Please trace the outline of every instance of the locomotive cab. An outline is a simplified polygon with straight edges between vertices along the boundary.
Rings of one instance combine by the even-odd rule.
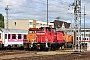
[[[32,47],[33,42],[37,41],[36,40],[36,31],[38,31],[38,28],[29,28],[28,30],[27,39],[24,44],[24,48],[28,49]]]

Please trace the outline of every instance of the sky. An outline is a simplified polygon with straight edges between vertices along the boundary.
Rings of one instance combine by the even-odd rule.
[[[47,21],[47,0],[0,0],[0,13],[4,15],[4,16],[6,20],[6,13],[5,9],[7,6],[7,4],[9,9],[8,12],[8,19],[12,19],[10,20],[17,19],[32,19],[36,20]],[[57,17],[60,17],[60,20],[63,21],[70,23],[72,23],[70,22],[74,23],[74,17],[73,10],[74,12],[73,6],[70,5],[74,3],[74,0],[48,0],[48,20],[49,22],[53,22]],[[90,23],[89,24],[90,20],[89,21],[90,17],[90,7],[89,9],[90,4],[90,0],[81,0],[81,16],[82,28],[84,25],[83,26],[84,22],[84,14],[83,16],[84,12],[84,5],[85,7],[85,14],[86,12],[85,21],[85,26],[88,27],[89,27]]]

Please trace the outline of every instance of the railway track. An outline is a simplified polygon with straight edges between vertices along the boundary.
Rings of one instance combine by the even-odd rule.
[[[83,52],[79,54],[76,54],[72,53],[74,54],[70,53],[63,52],[57,51],[50,51],[46,52],[42,51],[39,52],[33,51],[30,52],[22,53],[19,54],[7,55],[0,56],[0,60],[86,60],[84,59],[89,60],[90,60],[90,52]],[[8,52],[12,52],[10,51],[5,51]],[[15,52],[14,50],[13,52]],[[36,53],[35,54],[35,52],[36,52]],[[48,53],[48,54],[47,55],[47,53]]]
[[[71,49],[64,49],[62,50],[50,51],[32,51],[26,50],[28,51],[24,50],[0,50],[0,56],[6,55],[10,55],[21,54],[27,53],[34,54],[38,54],[43,55],[43,53],[49,54],[47,53],[51,53],[55,52],[53,53],[58,52],[71,52]]]
[[[46,60],[47,59],[47,60],[58,60],[58,59],[62,59],[63,60],[64,59],[70,60],[73,59],[73,60],[75,59],[75,57],[77,58],[79,58],[83,56],[84,57],[85,56],[86,57],[88,55],[88,53],[84,53],[83,51],[82,53],[79,54],[78,53],[73,53],[71,48],[64,48],[64,49],[60,49],[55,51],[25,51],[25,50],[0,50],[0,60],[35,60],[35,59],[39,59],[39,60]],[[72,56],[75,56],[75,57]],[[60,57],[62,57],[60,58]],[[51,59],[51,58],[53,58]],[[68,58],[67,58],[68,57]],[[73,57],[73,58],[72,57]],[[40,58],[40,59],[39,58]],[[71,59],[70,59],[71,58]],[[78,60],[78,59],[77,60]]]
[[[61,54],[66,53],[64,54],[68,53],[72,53],[73,52],[72,48],[62,48],[64,49],[60,49],[55,51],[41,51],[37,50],[39,51],[35,50],[37,51],[24,50],[0,50],[0,56],[6,55],[10,55],[21,54],[27,53],[34,54],[39,54],[43,55],[47,54],[45,55],[49,55],[51,52],[52,56],[54,52],[54,54],[60,54],[63,53]],[[85,47],[81,49],[83,49],[82,53],[83,52],[87,51],[86,50],[86,47]],[[60,53],[58,53],[58,52],[59,52]],[[44,53],[44,54],[43,54],[43,53]]]
[[[37,50],[39,51],[35,50],[37,51],[24,50],[0,50],[0,56],[5,55],[9,55],[18,54],[22,54],[27,52],[35,54],[42,52],[46,52],[44,53],[48,52],[46,53],[51,52],[65,52],[69,53],[70,52],[71,53],[72,51],[73,53],[72,48],[62,48],[64,49],[60,49],[55,51],[41,51]],[[84,46],[83,51],[86,51],[86,47],[85,48]]]
[[[7,55],[11,55],[18,54],[22,54],[26,52],[19,50],[0,50],[0,56]]]

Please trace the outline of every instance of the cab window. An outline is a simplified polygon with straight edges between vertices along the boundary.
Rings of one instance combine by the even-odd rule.
[[[36,33],[36,31],[28,31],[28,33]]]

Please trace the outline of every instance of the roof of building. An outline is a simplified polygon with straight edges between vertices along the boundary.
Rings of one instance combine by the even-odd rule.
[[[56,28],[61,28],[63,23],[63,21],[55,20],[54,23],[56,25],[53,25],[58,27]]]
[[[54,26],[58,28],[61,28],[63,23],[64,23],[65,28],[69,28],[71,23],[68,23],[63,21],[57,20],[53,20],[55,21],[50,23],[54,23]]]
[[[16,29],[8,29],[0,28],[0,31],[7,33],[28,33],[28,30],[24,30]]]

